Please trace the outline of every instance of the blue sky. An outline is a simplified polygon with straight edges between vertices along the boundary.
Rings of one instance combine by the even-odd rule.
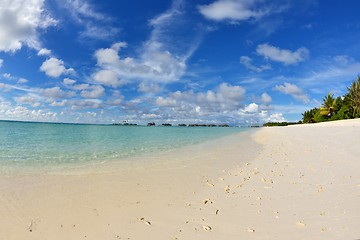
[[[301,113],[310,108],[321,105],[322,98],[329,92],[338,97],[346,93],[346,87],[360,75],[360,18],[358,14],[360,1],[272,0],[158,0],[154,1],[142,0],[103,1],[91,0],[2,0],[0,6],[0,119],[42,121],[93,123],[107,123],[127,121],[143,124],[151,121],[176,123],[183,122],[227,123],[237,125],[260,123],[271,121],[296,121],[301,119]]]

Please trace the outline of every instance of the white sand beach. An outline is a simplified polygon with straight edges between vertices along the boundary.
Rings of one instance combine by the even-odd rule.
[[[35,174],[0,176],[0,239],[14,240],[27,239],[41,240],[86,239],[234,239],[335,239],[360,239],[360,120],[347,120],[343,121],[284,127],[263,128],[197,145],[155,155],[147,156],[133,164],[123,164],[111,163],[58,172]]]

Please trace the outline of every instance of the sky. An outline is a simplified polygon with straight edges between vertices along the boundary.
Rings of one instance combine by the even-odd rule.
[[[0,5],[0,119],[10,120],[81,123],[117,123],[125,121],[141,124],[149,122],[164,123],[227,123],[233,125],[246,125],[259,124],[270,121],[300,121],[304,111],[321,105],[323,97],[328,93],[341,97],[360,73],[360,1],[306,0],[141,0],[1,0]]]

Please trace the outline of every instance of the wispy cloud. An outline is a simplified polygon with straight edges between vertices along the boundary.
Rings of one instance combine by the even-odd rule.
[[[323,61],[317,64],[318,67],[311,72],[306,76],[302,77],[302,82],[306,85],[316,85],[320,83],[325,81],[329,83],[335,83],[340,81],[342,83],[350,81],[356,77],[360,72],[360,62],[354,59],[347,56],[342,55],[340,56],[336,56],[331,59]]]
[[[304,103],[309,103],[309,97],[305,94],[303,90],[294,84],[288,83],[286,82],[282,85],[276,85],[274,88],[274,90],[279,91],[285,94],[290,95],[295,99],[303,102]]]
[[[250,57],[246,56],[241,56],[240,59],[240,63],[246,67],[248,69],[255,72],[263,72],[263,71],[271,69],[271,67],[270,65],[266,65],[256,66],[252,63],[252,59]]]
[[[96,51],[95,56],[98,68],[93,75],[94,80],[108,86],[117,87],[127,83],[131,80],[141,81],[148,81],[166,83],[178,80],[184,75],[187,66],[186,62],[196,49],[198,45],[198,38],[182,41],[175,33],[186,27],[187,22],[183,20],[185,12],[183,9],[185,3],[181,0],[175,0],[169,10],[149,20],[149,25],[152,29],[149,39],[141,47],[139,56],[134,56],[122,57],[121,52],[123,48],[127,47],[127,43],[123,42],[116,43],[109,48],[103,48]],[[178,46],[181,42],[185,42],[183,46]]]
[[[111,25],[113,19],[109,16],[98,11],[95,6],[84,0],[58,0],[58,4],[61,8],[65,8],[68,12],[75,23],[85,28],[80,33],[80,37],[90,38],[97,39],[108,40],[115,36],[115,35],[119,33],[120,29]]]

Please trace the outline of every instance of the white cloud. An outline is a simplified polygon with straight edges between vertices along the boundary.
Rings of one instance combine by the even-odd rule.
[[[62,107],[66,105],[68,101],[66,99],[59,102],[55,101],[54,100],[51,104],[50,102],[50,106],[58,107]]]
[[[22,84],[26,84],[24,83],[30,82],[28,80],[24,78],[20,78],[18,81],[18,83]]]
[[[360,74],[360,62],[348,56],[335,56],[334,58],[326,60],[320,63],[318,69],[311,72],[308,76],[304,76],[299,79],[304,84],[308,86],[317,85],[321,82],[322,84],[325,80],[329,85],[335,86],[339,89],[339,84],[344,84],[344,81],[349,81],[356,76]],[[325,90],[325,93],[329,91],[330,90]]]
[[[208,5],[200,5],[198,8],[201,14],[207,18],[212,20],[219,21],[228,20],[243,21],[251,19],[257,19],[262,17],[268,14],[268,11],[264,9],[258,9],[256,4],[260,1],[254,0],[218,0]]]
[[[121,81],[119,74],[114,70],[108,70],[104,69],[98,71],[93,75],[93,79],[98,82],[103,84],[106,86],[110,86],[114,88],[115,88],[123,84],[125,82]]]
[[[273,113],[275,114],[271,114],[267,119],[266,117],[266,122],[287,122],[287,121],[283,115],[282,113]]]
[[[101,100],[97,99],[78,99],[80,100],[76,100],[68,101],[68,105],[71,106],[71,109],[74,110],[93,109],[98,109],[103,107],[103,103]]]
[[[0,81],[0,89],[2,89],[6,91],[9,91],[13,89],[13,86],[12,86],[8,84],[2,83]]]
[[[92,19],[100,21],[102,20],[106,20],[107,18],[104,14],[97,12],[95,8],[86,1],[82,0],[67,0],[60,2],[64,5],[61,5],[66,8],[70,12],[72,17],[78,21],[79,23],[83,23],[88,19]]]
[[[39,50],[38,53],[39,56],[50,56],[52,54],[51,50],[44,48],[43,48]]]
[[[75,84],[77,85],[73,85],[71,88],[71,89],[76,90],[81,90],[79,91],[84,90],[88,89],[90,85],[88,84]]]
[[[309,50],[307,48],[303,47],[300,48],[295,51],[293,51],[285,49],[281,49],[277,47],[267,44],[261,44],[259,45],[258,45],[256,50],[258,54],[262,56],[267,59],[278,62],[282,63],[285,65],[289,65],[296,64],[300,62],[304,61],[308,58],[309,54]]]
[[[9,73],[4,73],[2,76],[7,79],[11,79],[12,77],[13,76]]]
[[[63,61],[53,57],[48,59],[43,62],[40,68],[40,71],[44,72],[48,76],[56,78],[64,74],[72,73],[75,71],[72,68],[66,69]]]
[[[259,111],[259,107],[256,103],[252,103],[250,104],[246,106],[245,105],[244,111],[248,113],[257,113]]]
[[[41,104],[41,100],[39,96],[35,94],[28,94],[18,97],[16,97],[14,98],[17,103],[22,104],[28,104],[32,106],[33,107],[39,107]]]
[[[242,64],[248,69],[255,72],[260,72],[271,69],[271,66],[269,65],[262,65],[258,67],[252,64],[252,59],[250,57],[246,56],[241,56],[240,59],[240,63]]]
[[[143,93],[156,93],[160,92],[162,88],[161,87],[159,84],[151,82],[141,82],[138,87],[138,91],[142,92]]]
[[[23,43],[24,44],[32,48],[39,49],[41,45],[38,34],[38,29],[44,29],[57,24],[57,21],[50,17],[46,12],[44,8],[44,0],[19,0],[15,1],[11,0],[2,0],[0,3],[0,51],[10,52],[14,52],[22,48]]]
[[[288,95],[290,95],[297,100],[301,101],[304,103],[309,103],[309,98],[304,92],[304,91],[297,86],[293,84],[285,82],[283,85],[276,85],[274,88],[274,90],[276,90]]]
[[[183,28],[189,31],[189,27],[182,19],[184,11],[182,11],[183,1],[179,0],[175,0],[170,9],[149,21],[149,25],[152,29],[150,37],[139,49],[139,55],[126,57],[122,56],[122,49],[128,45],[123,42],[116,43],[109,48],[102,48],[95,52],[95,57],[97,60],[97,66],[99,67],[93,75],[93,80],[103,83],[108,86],[117,87],[130,81],[149,81],[165,83],[176,81],[180,79],[184,74],[186,70],[186,60],[190,57],[197,47],[199,40],[196,36],[192,39],[182,40],[183,35],[176,35],[179,29]]]
[[[84,31],[81,32],[80,35],[82,37],[107,40],[115,36],[119,31],[119,29],[111,26],[112,19],[106,15],[98,11],[95,6],[89,3],[89,1],[81,0],[67,0],[63,1],[59,1],[59,5],[64,8],[70,13],[70,17],[76,21],[74,22],[83,27],[84,27]]]
[[[68,78],[64,78],[63,82],[64,82],[65,85],[72,85],[76,83],[76,80],[75,80]]]
[[[271,96],[266,93],[263,93],[261,96],[261,100],[263,104],[267,105],[271,103],[272,101],[272,100]]]
[[[22,120],[27,121],[25,120],[38,121],[57,121],[57,113],[49,111],[42,110],[40,109],[36,110],[30,109],[20,105],[17,105],[13,106],[10,102],[4,101],[0,99],[0,118],[2,119],[17,120]]]
[[[204,93],[195,93],[192,91],[185,92],[177,91],[170,94],[167,98],[161,97],[157,97],[156,103],[158,106],[167,108],[172,114],[177,115],[179,114],[183,116],[180,117],[191,116],[202,116],[210,114],[221,113],[225,113],[229,111],[237,110],[242,106],[242,102],[245,96],[246,91],[240,86],[233,86],[226,83],[221,83],[218,87],[215,92],[210,90]]]
[[[94,86],[90,86],[86,89],[81,91],[81,96],[85,98],[97,98],[101,97],[105,94],[105,90],[102,86],[96,85],[92,85]]]
[[[73,97],[76,94],[73,92],[66,92],[60,89],[60,87],[53,87],[51,88],[45,88],[37,89],[38,91],[41,95],[52,99],[65,98]]]
[[[131,79],[135,79],[150,80],[162,82],[168,82],[178,80],[184,73],[186,66],[184,59],[182,59],[172,56],[170,52],[164,51],[159,51],[150,47],[145,49],[140,59],[135,59],[130,57],[122,58],[120,56],[117,49],[112,48],[100,49],[96,51],[95,56],[97,60],[97,63],[100,68],[93,76],[94,80],[102,83],[108,86],[117,87]]]

